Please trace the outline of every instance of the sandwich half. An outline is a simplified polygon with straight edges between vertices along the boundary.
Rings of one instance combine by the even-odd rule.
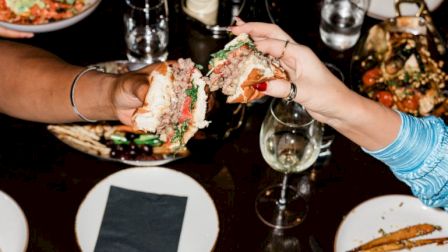
[[[198,130],[207,126],[209,122],[205,120],[205,116],[207,108],[207,103],[206,84],[200,71],[190,59],[180,59],[175,63],[171,64],[164,62],[149,75],[149,88],[143,106],[136,111],[132,119],[134,129],[157,134],[163,143],[162,148],[169,152],[174,152],[185,145],[188,141]]]
[[[280,65],[279,61],[272,57],[268,56],[257,50],[252,40],[248,35],[243,33],[241,34],[225,45],[223,49],[211,55],[212,57],[209,63],[209,67],[210,71],[207,75],[209,79],[210,91],[222,90],[223,94],[227,95],[227,103],[246,103],[260,98],[265,95],[254,88],[253,85],[275,79],[288,79],[285,71]]]

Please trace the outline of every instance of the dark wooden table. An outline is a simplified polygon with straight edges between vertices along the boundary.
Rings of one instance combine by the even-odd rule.
[[[72,149],[58,140],[46,130],[46,125],[0,116],[0,126],[2,137],[0,143],[0,189],[12,196],[25,212],[29,226],[29,240],[28,251],[79,251],[74,230],[74,222],[79,204],[94,185],[107,176],[128,166],[120,163],[101,160]],[[258,145],[259,129],[267,107],[266,101],[248,107],[243,126],[226,139],[217,138],[205,143],[193,143],[194,155],[163,166],[186,173],[198,181],[211,195],[217,207],[220,223],[220,230],[215,251],[260,251],[269,241],[272,231],[257,218],[254,208],[256,194],[269,185],[281,182],[281,174],[274,171],[263,161]],[[305,174],[310,182],[309,213],[301,226],[285,231],[285,239],[299,239],[303,251],[310,251],[309,237],[313,236],[324,251],[332,251],[334,239],[338,226],[348,212],[363,201],[373,197],[388,194],[410,194],[410,190],[395,178],[385,165],[365,154],[359,147],[337,134],[332,147],[333,156],[323,164],[312,168]],[[113,60],[125,59],[125,45],[123,37],[122,1],[108,1],[104,0],[92,15],[72,27],[50,33],[36,34],[35,38],[23,42],[49,50],[70,63],[84,65]],[[309,45],[325,61],[333,63],[340,67],[347,77],[352,50],[342,53],[334,52],[323,45],[318,34],[320,1],[280,1],[279,24],[299,42]],[[229,38],[214,39],[188,22],[180,10],[179,1],[170,1],[170,33],[169,58],[190,57],[195,61],[203,64],[207,62],[209,53],[220,48]],[[432,14],[442,34],[448,34],[448,23],[443,15],[448,12],[447,1]],[[379,21],[367,17],[363,27],[364,31]],[[300,176],[292,178],[292,185],[300,185]]]

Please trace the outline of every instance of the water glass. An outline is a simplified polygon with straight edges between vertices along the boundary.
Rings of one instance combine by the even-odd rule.
[[[369,4],[369,0],[324,0],[323,6],[321,10],[320,35],[323,42],[328,46],[336,50],[341,51],[348,49],[355,45],[360,36],[361,28],[367,8]]]
[[[168,53],[167,49],[168,43],[168,9],[166,0],[125,0],[126,4],[126,9],[124,14],[125,32],[125,37],[127,48],[127,56],[130,62],[149,64],[156,62],[167,60]]]

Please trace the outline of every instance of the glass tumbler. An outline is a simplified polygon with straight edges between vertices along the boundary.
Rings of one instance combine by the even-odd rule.
[[[335,50],[342,51],[350,48],[354,46],[360,37],[361,28],[364,18],[367,9],[370,1],[368,0],[324,0],[324,2],[321,11],[320,34],[322,40],[326,45]]]
[[[169,52],[167,51],[169,30],[168,29],[168,9],[166,0],[125,0],[126,4],[126,9],[124,14],[125,32],[125,37],[127,48],[127,56],[129,61],[137,63],[148,64],[166,60]]]

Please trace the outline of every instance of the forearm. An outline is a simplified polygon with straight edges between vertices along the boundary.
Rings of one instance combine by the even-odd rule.
[[[329,124],[342,134],[344,135],[362,147],[368,150],[377,150],[386,146],[392,142],[397,137],[401,123],[399,115],[394,111],[378,103],[365,98],[351,92],[350,97],[345,97],[341,103],[345,105],[339,105],[336,107],[340,107],[340,113],[335,113],[336,116],[329,120]]]
[[[402,123],[397,137],[391,144],[382,149],[368,153],[388,165],[397,177],[399,179],[410,186],[414,194],[422,200],[425,204],[435,207],[443,207],[448,210],[448,129],[441,119],[433,117],[417,118],[401,113]]]
[[[0,42],[0,92],[0,112],[22,119],[45,122],[60,122],[77,121],[81,119],[73,112],[70,102],[69,96],[71,84],[75,76],[84,68],[68,64],[55,56],[42,50],[19,44],[7,42]],[[82,76],[77,86],[75,96],[79,109],[86,117],[94,119],[115,119],[110,103],[110,95],[114,78],[111,76],[91,71]]]

